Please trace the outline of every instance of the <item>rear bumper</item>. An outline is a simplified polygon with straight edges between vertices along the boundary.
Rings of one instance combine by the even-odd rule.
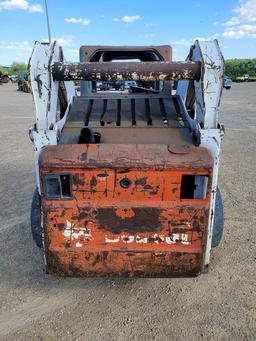
[[[83,277],[133,277],[189,277],[198,276],[203,270],[203,258],[202,253],[168,252],[144,252],[128,250],[104,251],[96,252],[78,251],[71,253],[67,251],[52,251],[48,250],[46,253],[47,267],[47,272],[54,275],[60,276]]]

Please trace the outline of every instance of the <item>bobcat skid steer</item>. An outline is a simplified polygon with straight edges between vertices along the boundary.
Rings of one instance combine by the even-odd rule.
[[[44,249],[46,272],[60,276],[129,276],[154,277],[196,276],[208,269],[211,249],[219,244],[223,229],[223,209],[217,183],[221,139],[224,132],[219,123],[219,106],[223,83],[224,63],[218,41],[194,42],[186,62],[173,62],[171,46],[81,46],[79,63],[66,63],[61,48],[55,40],[52,44],[36,42],[29,64],[36,116],[36,123],[30,130],[30,137],[34,144],[37,185],[32,202],[31,217],[32,234],[37,245]],[[133,85],[122,91],[109,90],[99,91],[99,84],[103,82],[129,82]],[[81,80],[80,93],[78,97],[74,84]]]

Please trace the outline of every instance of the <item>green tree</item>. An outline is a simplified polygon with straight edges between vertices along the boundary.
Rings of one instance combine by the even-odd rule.
[[[14,75],[18,75],[23,72],[27,71],[27,65],[24,63],[13,62],[10,67],[0,66],[0,72],[4,73],[2,74]]]
[[[0,65],[0,72],[3,74],[9,74],[10,67],[9,69],[9,67],[5,67]]]
[[[256,59],[229,59],[231,60],[226,60],[225,65],[225,71],[226,75],[227,75],[234,79],[239,76],[244,76],[242,75],[247,74],[252,78],[256,77]]]
[[[13,74],[17,75],[23,72],[27,71],[27,65],[24,63],[19,63],[15,62],[11,64],[11,66],[10,70],[11,74]]]

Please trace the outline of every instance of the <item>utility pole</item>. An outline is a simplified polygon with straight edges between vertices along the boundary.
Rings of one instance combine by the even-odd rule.
[[[51,36],[50,25],[49,18],[48,7],[47,0],[45,0],[45,4],[46,16],[47,20],[48,34],[49,42],[51,45]]]

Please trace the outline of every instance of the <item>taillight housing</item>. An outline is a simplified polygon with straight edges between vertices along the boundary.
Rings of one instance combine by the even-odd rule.
[[[50,173],[52,174],[48,174],[44,175],[44,194],[47,199],[71,199],[72,197],[72,178],[71,174],[56,174]]]

